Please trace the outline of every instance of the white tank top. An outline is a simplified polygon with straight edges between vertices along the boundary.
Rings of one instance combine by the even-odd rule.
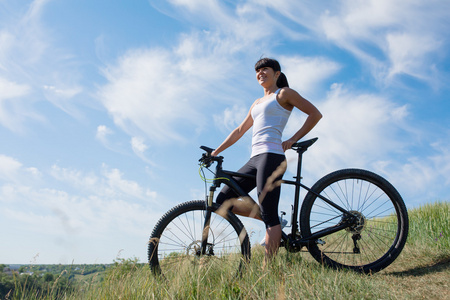
[[[279,88],[270,98],[260,103],[255,104],[251,112],[253,120],[252,152],[251,157],[264,153],[269,153],[284,154],[281,143],[282,133],[285,127],[291,112],[281,106],[277,100],[277,96],[280,90]]]

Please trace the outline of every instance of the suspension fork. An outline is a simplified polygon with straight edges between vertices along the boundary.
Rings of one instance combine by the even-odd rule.
[[[208,237],[209,231],[212,212],[212,205],[216,188],[217,187],[213,184],[210,188],[210,192],[205,204],[206,204],[206,209],[204,223],[202,233],[201,251],[201,255],[205,255],[206,253],[208,242]]]
[[[220,160],[217,165],[216,170],[215,178],[210,188],[208,197],[205,204],[206,206],[205,219],[202,233],[201,250],[201,255],[212,254],[212,252],[207,254],[208,238],[212,213],[213,209],[214,194],[217,188],[220,187],[221,183],[225,183],[233,190],[239,195],[244,196],[250,197],[232,178],[234,172],[224,171],[222,169],[222,161]],[[241,174],[235,173],[239,175],[243,175]]]
[[[212,185],[210,186],[209,195],[205,201],[206,209],[204,222],[202,234],[201,249],[201,255],[207,254],[208,238],[212,213],[214,196],[216,190],[220,185],[222,181],[217,178],[223,177],[222,166],[223,158],[219,156],[219,160],[217,160],[217,163],[215,177]],[[225,174],[225,178],[227,177]]]

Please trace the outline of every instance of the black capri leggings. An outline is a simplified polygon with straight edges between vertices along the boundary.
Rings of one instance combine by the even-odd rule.
[[[247,194],[257,186],[257,194],[262,218],[267,228],[269,228],[280,224],[278,213],[278,207],[281,189],[279,186],[268,192],[262,200],[260,196],[266,184],[267,180],[285,159],[285,155],[270,153],[263,153],[253,157],[237,172],[256,176],[256,180],[239,177],[233,177]],[[227,186],[225,186],[218,195],[216,201],[218,204],[222,204],[226,200],[239,197],[234,191]],[[274,180],[281,180],[283,175],[282,173]]]

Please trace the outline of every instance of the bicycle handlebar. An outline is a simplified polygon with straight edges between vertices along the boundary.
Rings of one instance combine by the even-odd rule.
[[[207,168],[210,167],[213,162],[223,162],[223,156],[211,156],[211,154],[214,150],[214,149],[204,146],[199,147],[207,153],[203,153],[201,159],[200,157],[199,162],[207,167]]]

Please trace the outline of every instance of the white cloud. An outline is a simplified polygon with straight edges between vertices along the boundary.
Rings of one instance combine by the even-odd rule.
[[[15,178],[16,174],[18,173],[22,166],[22,164],[14,158],[0,154],[0,179],[7,180],[13,178]]]
[[[229,132],[239,126],[246,116],[248,112],[249,108],[237,104],[225,109],[222,114],[218,115],[214,115],[214,121],[217,128],[223,132]]]
[[[227,45],[231,52],[241,49],[257,49],[264,52],[271,48],[271,44],[266,44],[266,39],[277,44],[277,35],[286,36],[293,40],[308,39],[315,34],[315,39],[323,37],[327,43],[331,43],[348,51],[364,65],[379,83],[390,85],[402,78],[395,76],[405,74],[423,81],[434,87],[442,86],[441,69],[438,61],[430,60],[433,54],[445,53],[448,26],[448,11],[450,11],[450,2],[445,4],[437,0],[430,1],[421,0],[412,2],[405,0],[398,1],[380,0],[361,1],[357,0],[320,3],[307,3],[296,1],[270,1],[260,0],[243,2],[232,8],[216,1],[209,1],[205,4],[194,1],[176,1],[170,2],[176,7],[190,8],[179,13],[186,18],[194,16],[198,19],[205,20],[214,28],[221,28],[226,34],[221,38],[239,46]],[[334,73],[340,66],[327,63],[326,59],[320,62],[320,58],[310,58],[315,62],[304,61],[305,70],[315,70],[313,74],[320,75],[318,71]],[[308,82],[315,79],[309,76],[308,72],[297,72],[299,82]],[[304,27],[304,32],[300,27],[293,31],[287,19]],[[287,18],[278,18],[273,15],[273,10]],[[309,84],[299,86],[308,93]],[[205,9],[216,12],[212,14],[204,14]],[[316,63],[318,68],[314,69]]]
[[[284,56],[280,58],[280,62],[282,65],[282,70],[286,75],[288,79],[290,87],[294,88],[302,94],[308,95],[314,92],[322,82],[339,71],[341,67],[338,63],[324,57],[308,57],[292,56],[290,57]]]
[[[133,136],[144,136],[151,141],[165,142],[184,141],[188,135],[191,139],[205,124],[207,115],[201,111],[213,101],[237,101],[229,99],[231,94],[235,94],[238,89],[231,84],[237,79],[231,77],[239,73],[239,68],[233,70],[233,55],[230,51],[229,38],[221,39],[221,33],[198,32],[188,35],[183,33],[178,44],[174,49],[138,49],[130,50],[115,63],[102,71],[109,82],[99,89],[98,96],[101,102],[113,117],[115,124]]]
[[[131,142],[132,148],[135,153],[137,153],[141,154],[145,152],[148,148],[148,147],[145,143],[144,139],[140,137],[132,137]]]
[[[325,102],[320,103],[319,109],[324,116],[309,136],[317,136],[321,138],[314,146],[314,151],[307,152],[309,169],[321,174],[325,171],[329,172],[339,168],[348,167],[367,167],[372,162],[383,157],[388,153],[397,153],[407,146],[407,133],[402,128],[408,109],[404,106],[399,106],[380,96],[371,94],[356,94],[346,90],[340,85],[334,84]],[[286,136],[298,130],[305,118],[296,111],[291,117],[286,128]]]
[[[139,200],[151,200],[156,198],[157,193],[149,189],[141,187],[137,182],[129,180],[123,178],[123,173],[119,170],[115,168],[112,169],[105,165],[103,165],[101,172],[101,176],[97,175],[93,172],[85,173],[79,170],[66,168],[62,168],[57,165],[53,165],[50,173],[52,177],[79,191],[82,195],[113,199],[127,199],[132,201]]]
[[[6,69],[6,64],[8,61],[10,49],[12,45],[14,40],[14,36],[9,32],[5,30],[0,30],[0,67],[1,71]]]
[[[443,182],[446,186],[450,185],[450,146],[448,141],[439,141],[430,145],[436,153],[429,158],[433,163],[435,167],[434,172],[438,174],[441,178],[437,182]]]
[[[373,166],[376,172],[386,177],[399,191],[402,195],[406,203],[410,206],[417,206],[424,203],[428,203],[436,201],[448,201],[450,198],[446,192],[450,184],[450,154],[448,141],[441,141],[430,144],[430,152],[423,156],[417,156],[413,154],[405,156],[401,156],[396,159],[388,159],[384,161],[378,161]]]
[[[101,193],[102,187],[100,183],[101,179],[93,173],[86,174],[81,171],[73,169],[63,168],[57,165],[53,165],[50,170],[49,174],[54,178],[59,181],[65,182],[79,190],[80,192],[85,191],[96,194]]]
[[[121,154],[127,154],[129,153],[129,149],[120,139],[114,130],[105,125],[98,125],[96,131],[95,138],[107,149],[114,152]]]
[[[103,166],[99,174],[92,172],[87,173],[74,169],[64,168],[54,165],[48,173],[43,173],[32,167],[26,167],[14,158],[0,155],[0,200],[2,208],[0,212],[0,227],[4,228],[13,223],[18,231],[23,232],[24,239],[30,239],[27,234],[37,235],[50,238],[47,242],[54,246],[63,247],[62,251],[73,259],[80,259],[84,264],[87,260],[93,262],[92,255],[85,254],[93,244],[86,242],[92,239],[98,239],[114,245],[113,252],[123,248],[132,247],[121,245],[123,241],[133,237],[142,244],[145,253],[145,242],[157,218],[162,215],[163,210],[160,203],[155,201],[157,197],[162,199],[157,193],[148,187],[144,187],[135,181],[127,179],[119,169]],[[42,245],[29,247],[29,251],[34,251],[33,255],[43,250]],[[36,176],[43,177],[44,181],[32,182],[28,176]],[[46,257],[45,261],[51,261],[56,257]],[[109,255],[95,254],[103,259]],[[31,257],[29,253],[21,255],[27,257]],[[43,257],[50,253],[42,253]],[[137,249],[135,244],[132,249]]]
[[[211,50],[220,49],[215,54],[228,55],[239,52],[243,52],[253,55],[255,58],[267,53],[268,49],[272,48],[273,44],[278,42],[276,35],[288,36],[294,39],[307,38],[283,22],[278,22],[272,12],[264,9],[261,4],[254,1],[248,1],[237,3],[226,3],[222,1],[213,0],[203,1],[172,1],[166,2],[149,0],[155,8],[168,15],[178,19],[187,19],[191,24],[195,24],[199,28],[204,29],[203,33],[210,33],[215,40],[208,45]],[[170,7],[166,4],[169,3]]]
[[[53,85],[44,85],[43,88],[48,99],[55,100],[51,102],[53,103],[60,108],[64,108],[64,101],[68,101],[66,100],[69,99],[73,98],[82,92],[82,88],[78,86],[57,87]]]
[[[359,58],[362,63],[370,65],[375,78],[387,83],[386,79],[397,74],[405,74],[415,77],[428,83],[432,86],[436,85],[436,78],[437,66],[430,61],[430,54],[438,54],[446,45],[440,41],[446,39],[446,30],[439,29],[435,26],[448,26],[448,12],[450,8],[450,4],[439,1],[416,1],[412,3],[408,1],[373,0],[364,2],[356,1],[343,1],[341,9],[337,11],[322,14],[320,28],[324,30],[327,37]]]
[[[43,121],[45,116],[37,113],[38,109],[32,106],[37,102],[47,100],[60,109],[74,117],[81,118],[81,111],[73,100],[85,90],[77,83],[80,79],[79,72],[79,64],[74,62],[74,56],[58,46],[52,35],[52,31],[47,29],[42,20],[45,9],[50,0],[30,0],[26,5],[13,3],[4,4],[8,8],[0,12],[0,18],[2,22],[0,30],[0,82],[0,110],[0,124],[13,131],[23,130],[24,124],[28,119]],[[3,94],[6,81],[8,90],[15,89],[15,95]],[[9,99],[7,107],[4,99]]]
[[[8,3],[8,9],[4,10],[2,15],[4,28],[3,29],[2,40],[7,42],[6,46],[2,47],[0,51],[0,59],[5,58],[0,64],[10,67],[16,67],[16,71],[20,73],[25,70],[27,66],[36,64],[49,49],[48,38],[42,25],[41,20],[42,13],[49,0],[36,0],[24,7],[15,3]]]
[[[27,247],[26,253],[21,253],[20,257],[7,256],[11,253],[1,253],[4,259],[13,259],[21,261],[26,257],[40,253],[40,262],[47,263],[62,259],[67,256],[68,261],[62,263],[69,263],[73,260],[83,263],[94,263],[96,259],[100,258],[102,263],[111,262],[117,251],[124,248],[133,251],[133,255],[141,256],[141,259],[145,259],[145,242],[148,237],[156,219],[161,216],[162,212],[145,204],[135,203],[118,199],[108,199],[95,196],[83,196],[72,194],[59,190],[44,188],[33,188],[17,185],[13,185],[8,188],[0,187],[0,199],[9,198],[9,202],[2,201],[1,225],[15,224],[15,228],[22,232],[22,237],[28,241],[33,240],[35,236],[46,239],[46,244],[52,248],[47,250],[42,244],[33,243]],[[16,248],[21,245],[21,241],[15,241]],[[109,246],[102,249],[101,244]],[[8,239],[7,233],[3,236]]]
[[[132,137],[130,142],[133,152],[141,159],[145,162],[153,166],[157,165],[151,160],[147,157],[146,152],[149,148],[149,147],[146,143],[145,139],[142,137]]]
[[[26,104],[21,98],[29,94],[31,90],[27,84],[19,84],[15,82],[10,81],[4,78],[0,77],[0,124],[4,126],[12,131],[22,131],[22,123],[26,118],[42,119],[38,115],[32,112],[28,109]]]
[[[106,179],[106,185],[105,190],[108,192],[104,194],[108,194],[112,197],[120,197],[123,195],[134,198],[141,199],[146,199],[149,193],[156,197],[156,193],[152,192],[146,192],[137,182],[129,180],[123,178],[123,174],[117,169],[108,169],[104,168],[103,175]]]
[[[373,0],[365,1],[355,0],[316,2],[290,1],[275,1],[260,0],[250,2],[258,7],[257,11],[262,11],[266,8],[280,13],[289,20],[301,25],[305,28],[305,35],[315,35],[314,40],[322,38],[326,41],[346,50],[359,60],[364,67],[368,67],[375,79],[384,84],[390,84],[395,78],[391,75],[406,74],[426,82],[432,86],[438,86],[443,83],[438,76],[442,70],[437,61],[431,61],[432,54],[435,60],[437,55],[446,53],[447,42],[447,34],[450,25],[448,21],[450,8],[450,2],[437,0],[428,1],[424,0],[411,1],[407,0],[392,1],[388,0]],[[276,21],[281,24],[286,24],[285,20],[280,18]]]
[[[20,183],[25,185],[30,184],[28,185],[39,184],[41,181],[42,174],[40,170],[34,167],[24,167],[22,163],[18,160],[12,157],[5,155],[0,154],[0,183],[4,182],[6,187],[9,184],[15,184]]]
[[[195,92],[197,83],[193,81],[194,74],[185,74],[168,52],[157,50],[136,50],[129,52],[121,58],[117,66],[112,66],[103,72],[110,83],[100,88],[99,97],[102,103],[113,117],[116,124],[131,135],[142,133],[154,140],[169,142],[183,140],[183,136],[178,133],[180,126],[184,127],[201,126],[203,117],[198,113]]]
[[[423,73],[424,65],[428,60],[424,58],[429,54],[438,50],[442,45],[442,43],[429,36],[415,35],[403,33],[398,34],[387,34],[388,51],[389,50],[388,54],[392,64],[389,73],[389,77],[399,74],[407,74],[426,81],[435,78],[429,78],[429,72]]]
[[[97,127],[96,138],[96,139],[100,141],[104,146],[108,145],[108,136],[112,135],[113,133],[113,131],[111,129],[104,125],[100,125]]]
[[[169,1],[172,5],[182,7],[183,9],[187,8],[191,13],[195,11],[199,12],[202,11],[206,11],[215,12],[221,14],[219,3],[218,1],[214,0],[169,0]]]

